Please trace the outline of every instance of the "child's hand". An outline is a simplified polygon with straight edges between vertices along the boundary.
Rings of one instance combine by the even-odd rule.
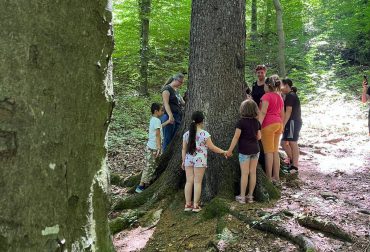
[[[228,158],[232,156],[232,153],[229,149],[225,154],[226,158]]]

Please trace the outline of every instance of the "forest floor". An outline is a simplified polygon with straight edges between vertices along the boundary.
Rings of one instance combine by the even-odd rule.
[[[267,204],[258,203],[243,205],[233,202],[230,207],[241,211],[252,212],[257,215],[266,214],[294,234],[303,234],[311,239],[318,251],[370,251],[370,138],[367,133],[367,107],[361,106],[358,97],[349,97],[333,88],[322,86],[317,90],[317,95],[311,97],[302,107],[303,126],[300,140],[301,154],[298,178],[291,176],[283,178],[281,200]],[[161,214],[160,221],[148,227],[143,227],[140,222],[135,222],[130,228],[119,233],[114,236],[115,247],[117,252],[138,251],[145,247],[144,251],[214,251],[234,251],[297,251],[298,247],[286,239],[254,229],[230,215],[207,220],[200,215],[183,213],[183,192],[179,192],[171,203],[163,202],[157,206]],[[112,171],[126,177],[138,173],[144,165],[143,142],[129,144],[123,151],[110,154],[109,162]],[[309,216],[335,224],[354,237],[353,243],[343,241],[319,231],[310,230],[299,225],[297,221],[301,216]],[[128,189],[112,186],[112,195],[125,195]],[[331,76],[321,76],[322,81]],[[278,215],[283,211],[290,215]]]

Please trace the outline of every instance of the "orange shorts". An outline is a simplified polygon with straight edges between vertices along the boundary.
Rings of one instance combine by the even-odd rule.
[[[280,138],[282,134],[283,130],[283,126],[282,123],[273,123],[261,129],[261,135],[262,135],[261,139],[264,151],[264,153],[268,153],[277,152],[279,148]]]

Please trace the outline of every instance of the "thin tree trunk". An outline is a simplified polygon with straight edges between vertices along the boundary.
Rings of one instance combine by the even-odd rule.
[[[282,7],[279,0],[273,0],[276,12],[277,31],[278,35],[278,61],[279,75],[284,78],[286,76],[285,61],[285,38],[283,26],[283,12]]]
[[[111,29],[111,1],[101,0],[97,1],[54,1],[50,3],[43,1],[2,1],[0,5],[0,51],[2,63],[0,65],[0,212],[0,251],[113,251],[107,218],[108,170],[106,164],[106,156],[105,141],[110,113],[112,109],[111,56],[113,45]]]
[[[140,11],[141,29],[141,33],[140,37],[141,41],[140,52],[140,76],[141,94],[144,95],[148,95],[148,74],[149,52],[149,26],[150,20],[151,4],[151,0],[139,0]]]
[[[268,41],[268,39],[271,33],[271,21],[272,13],[271,15],[272,8],[272,4],[273,4],[272,0],[265,0],[266,9],[265,16],[264,31],[264,35],[265,43],[269,42]]]
[[[251,38],[253,42],[255,42],[257,35],[257,0],[252,0],[251,13]]]

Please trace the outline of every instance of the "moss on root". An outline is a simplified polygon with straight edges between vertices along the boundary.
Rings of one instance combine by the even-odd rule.
[[[230,210],[228,201],[224,199],[217,197],[216,197],[207,204],[202,213],[202,217],[204,220],[208,220],[214,218],[219,218],[227,214]]]
[[[115,234],[121,231],[122,230],[127,228],[134,223],[142,216],[146,213],[143,211],[133,210],[131,210],[127,212],[110,221],[109,224],[110,230],[112,234]]]

